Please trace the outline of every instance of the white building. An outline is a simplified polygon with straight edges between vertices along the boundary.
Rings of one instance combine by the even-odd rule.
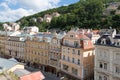
[[[120,80],[120,35],[116,35],[115,37],[111,37],[111,35],[107,34],[100,37],[95,46],[96,49],[94,50],[96,51],[95,54],[95,67],[94,71],[95,69],[94,73],[95,72],[94,76],[94,80]]]
[[[24,32],[29,34],[32,35],[33,35],[39,32],[39,28],[35,26],[27,26],[29,27],[24,27],[23,30]]]

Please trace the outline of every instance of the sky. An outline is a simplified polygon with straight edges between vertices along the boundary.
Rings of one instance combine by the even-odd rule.
[[[80,0],[0,0],[0,22],[13,22],[23,17],[24,16],[28,16],[39,12],[42,11],[53,8],[61,6],[65,6],[79,1]]]

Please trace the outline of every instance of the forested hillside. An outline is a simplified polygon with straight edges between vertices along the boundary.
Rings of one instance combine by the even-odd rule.
[[[118,0],[80,0],[80,1],[74,4],[72,4],[68,6],[61,6],[61,7],[48,10],[41,12],[38,13],[27,17],[24,17],[17,21],[18,22],[20,22],[21,26],[21,28],[25,26],[34,26],[34,25],[39,27],[40,31],[46,31],[48,29],[58,28],[64,30],[68,30],[72,28],[73,27],[86,28],[99,29],[104,28],[108,28],[112,27],[113,28],[117,28],[119,31],[120,27],[119,28],[120,24],[120,14],[115,14],[115,11],[111,11],[110,14],[111,15],[103,15],[103,13],[105,10],[110,4],[111,3],[119,1],[118,2],[120,1]],[[35,21],[34,19],[38,19],[38,17],[44,17],[44,15],[48,14],[52,14],[53,12],[57,12],[61,15],[58,17],[53,17],[51,21],[51,22],[42,21],[42,22]],[[118,9],[118,11],[120,7],[119,5]]]

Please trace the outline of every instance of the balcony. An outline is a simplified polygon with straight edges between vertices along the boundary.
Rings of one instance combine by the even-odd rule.
[[[74,48],[81,48],[81,46],[77,45],[72,45],[65,43],[64,42],[63,46]]]
[[[51,59],[49,60],[58,61],[58,59],[56,58],[49,58]]]
[[[107,74],[110,74],[110,71],[102,68],[95,67],[94,69],[95,71]]]
[[[50,49],[50,52],[60,53],[61,52],[60,49]]]
[[[101,61],[109,62],[111,60],[107,57],[99,57],[97,58],[100,62]]]

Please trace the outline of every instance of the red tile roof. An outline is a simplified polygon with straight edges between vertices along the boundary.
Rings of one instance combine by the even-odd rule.
[[[79,37],[79,39],[89,39],[86,35],[82,34],[80,34]]]
[[[93,49],[94,47],[93,43],[89,40],[84,40],[83,42],[82,40],[83,49]]]
[[[37,72],[31,73],[27,75],[25,75],[21,77],[20,76],[20,80],[43,80],[45,78],[43,74],[39,71]]]

